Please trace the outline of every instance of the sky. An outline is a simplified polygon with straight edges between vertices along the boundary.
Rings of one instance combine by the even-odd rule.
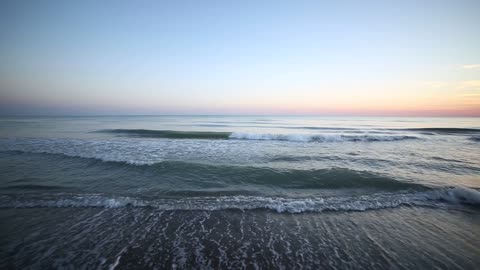
[[[480,116],[480,1],[420,1],[248,1],[142,1],[101,0],[97,1],[1,0],[0,8],[0,115],[185,114],[279,114],[409,116]]]

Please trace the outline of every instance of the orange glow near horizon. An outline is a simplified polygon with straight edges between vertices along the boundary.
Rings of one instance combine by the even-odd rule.
[[[122,112],[129,114],[163,114],[167,113],[192,114],[301,114],[312,115],[356,115],[389,116],[480,116],[480,80],[453,82],[425,82],[406,84],[395,84],[395,87],[387,87],[386,85],[364,86],[356,88],[340,88],[336,90],[284,89],[282,91],[264,90],[249,92],[238,90],[232,92],[237,93],[230,98],[226,95],[218,97],[191,98],[173,95],[169,96],[156,95],[156,91],[152,91],[150,95],[118,95],[114,97],[103,96],[99,95],[94,99],[63,91],[53,96],[34,92],[24,93],[16,93],[2,98],[4,104],[18,104],[18,106],[43,106],[51,108],[56,108],[60,111],[72,108],[79,112],[84,111],[91,111],[103,114]]]

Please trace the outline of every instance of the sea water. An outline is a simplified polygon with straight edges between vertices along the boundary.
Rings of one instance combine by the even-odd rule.
[[[280,116],[90,116],[86,117],[3,117],[0,123],[0,268],[7,268],[170,268],[256,268],[409,269],[416,268],[475,269],[480,262],[480,118],[431,118]]]

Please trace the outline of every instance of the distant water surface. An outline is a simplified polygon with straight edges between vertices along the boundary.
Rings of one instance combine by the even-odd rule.
[[[107,116],[101,117],[0,117],[0,268],[44,268],[73,267],[130,269],[135,267],[160,268],[321,268],[410,269],[414,268],[475,269],[480,260],[480,118],[403,118],[288,116]]]

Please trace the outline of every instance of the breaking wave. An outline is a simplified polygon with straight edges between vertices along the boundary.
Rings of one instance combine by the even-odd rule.
[[[101,130],[97,132],[116,134],[122,136],[146,138],[157,138],[180,139],[199,139],[222,140],[232,139],[243,140],[274,140],[281,141],[304,142],[343,142],[343,141],[358,142],[396,141],[411,139],[419,139],[415,136],[405,135],[386,135],[360,134],[356,135],[334,134],[284,134],[262,133],[234,132],[222,132],[200,131],[184,131],[162,130],[132,129],[111,129],[109,130]]]
[[[257,140],[276,140],[283,141],[306,142],[342,142],[346,141],[355,142],[367,142],[390,141],[395,141],[413,139],[419,139],[415,136],[399,135],[371,135],[367,134],[357,135],[329,134],[265,134],[245,133],[241,133],[235,132],[228,137],[232,139]]]
[[[473,205],[480,205],[480,191],[474,189],[463,187],[457,187],[455,188],[443,189],[439,190],[435,190],[428,193],[428,198],[434,200],[449,201],[447,202],[461,203]]]
[[[465,204],[476,206],[480,205],[480,194],[478,190],[462,187],[455,187],[422,192],[386,193],[347,197],[331,197],[293,198],[246,196],[200,197],[175,199],[171,198],[149,200],[131,197],[114,197],[95,194],[77,195],[68,195],[64,194],[53,196],[38,195],[15,197],[11,195],[0,196],[0,208],[80,208],[91,207],[112,208],[135,207],[149,207],[161,210],[182,210],[189,211],[201,210],[206,211],[229,210],[271,210],[281,213],[293,213],[339,211],[362,211],[409,206],[441,207],[438,203]]]

